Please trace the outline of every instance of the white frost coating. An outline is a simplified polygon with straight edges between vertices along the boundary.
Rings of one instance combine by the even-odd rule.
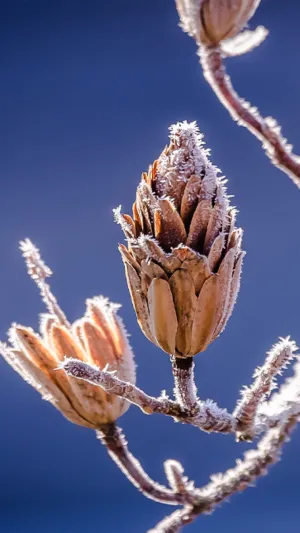
[[[199,14],[202,0],[176,0],[176,4],[178,12],[180,17],[181,23],[180,25],[185,32],[189,35],[197,40],[197,36],[200,34],[201,20]]]
[[[295,395],[293,380],[291,381],[292,387],[290,391],[288,385],[283,386],[280,392],[275,397],[271,403],[266,405],[263,403],[271,392],[276,386],[275,378],[285,369],[295,356],[295,352],[297,348],[296,344],[288,338],[280,338],[278,344],[277,342],[267,354],[267,357],[262,367],[258,367],[253,374],[254,380],[253,384],[249,387],[245,387],[241,394],[241,398],[234,413],[235,417],[244,424],[243,431],[253,431],[258,413],[259,415],[270,414],[270,405],[272,411],[272,404],[276,406],[276,416],[281,411],[280,404],[287,409],[288,403],[293,396],[295,401],[300,391],[300,386]]]
[[[273,394],[269,402],[264,402],[261,406],[258,411],[259,416],[266,417],[271,420],[275,421],[279,420],[283,422],[291,413],[300,414],[300,361],[299,356],[295,356],[297,360],[296,361],[293,368],[294,372],[293,376],[285,381],[285,383],[280,387],[279,391]]]
[[[30,241],[31,240],[27,238],[20,242],[20,248],[22,255],[25,260],[28,271],[28,273],[32,279],[38,283],[48,277],[52,277],[52,272],[50,268],[45,264],[40,255],[39,249]]]
[[[221,49],[224,54],[228,57],[232,57],[245,54],[251,51],[255,48],[259,46],[266,38],[270,32],[266,28],[262,26],[258,26],[254,31],[248,30],[242,32],[236,36],[230,39],[222,41]]]
[[[167,155],[163,152],[158,161],[158,174],[164,177],[167,183],[168,179],[173,177],[175,171],[177,175],[177,179],[181,179],[187,181],[190,176],[195,174],[200,176],[203,169],[207,166],[208,162],[207,156],[208,150],[204,149],[203,135],[200,132],[196,122],[191,122],[183,121],[170,126],[170,141],[174,144],[174,148]]]

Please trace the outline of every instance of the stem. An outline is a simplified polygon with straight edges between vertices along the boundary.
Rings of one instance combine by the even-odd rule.
[[[237,94],[232,85],[230,77],[227,73],[224,65],[221,50],[217,47],[201,47],[199,50],[200,60],[205,78],[213,90],[220,101],[229,112],[234,120],[246,128],[262,142],[268,156],[274,165],[280,169],[288,175],[299,188],[300,186],[300,158],[291,152],[291,147],[281,135],[280,130],[274,119],[269,118],[263,118],[256,109],[252,107]]]
[[[270,429],[261,440],[256,450],[251,450],[245,453],[244,459],[237,463],[235,467],[229,470],[221,476],[212,476],[212,481],[201,489],[196,489],[195,493],[198,497],[198,502],[193,505],[185,506],[184,508],[173,513],[168,517],[164,519],[153,529],[147,533],[178,533],[185,525],[190,523],[201,514],[210,513],[218,505],[229,498],[235,493],[244,490],[256,480],[260,476],[265,475],[269,466],[279,461],[283,444],[287,441],[292,430],[295,426],[298,418],[292,415],[283,425]]]
[[[101,370],[77,359],[69,358],[64,361],[60,366],[67,374],[75,378],[84,380],[90,383],[101,387],[107,392],[122,397],[141,408],[145,414],[149,414],[158,413],[170,416],[181,422],[190,424],[208,432],[235,433],[236,423],[235,419],[227,410],[219,408],[215,403],[210,400],[203,402],[199,402],[199,411],[195,414],[185,409],[179,404],[171,400],[166,396],[157,398],[149,396],[143,391],[134,385],[121,380],[109,371]]]
[[[254,374],[254,383],[248,388],[243,389],[241,398],[233,414],[237,421],[238,440],[252,440],[256,433],[259,427],[257,420],[257,413],[263,402],[275,386],[275,377],[283,371],[295,356],[294,352],[297,348],[296,343],[292,341],[288,338],[281,338],[279,342],[268,352],[267,357],[262,367],[257,368]]]
[[[184,507],[183,509],[175,511],[170,515],[165,518],[157,524],[155,528],[147,532],[149,533],[179,533],[185,525],[191,524],[198,515],[194,513],[192,507]]]
[[[185,503],[189,498],[187,494],[173,491],[157,483],[148,476],[137,459],[129,452],[126,440],[120,428],[111,423],[102,426],[100,430],[96,432],[97,436],[106,447],[110,456],[117,465],[130,481],[137,488],[148,498],[161,503],[172,505],[177,505]]]
[[[174,356],[171,358],[172,364],[172,368],[174,379],[174,394],[177,401],[182,408],[187,410],[195,415],[199,413],[200,408],[197,395],[197,390],[194,379],[194,369],[195,365],[192,357],[184,358],[179,358]]]

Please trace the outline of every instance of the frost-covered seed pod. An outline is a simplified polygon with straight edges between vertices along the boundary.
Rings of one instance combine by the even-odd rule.
[[[201,135],[195,123],[181,122],[170,127],[170,143],[150,169],[148,173],[144,173],[137,189],[136,200],[133,206],[133,218],[116,210],[115,215],[128,240],[128,248],[120,244],[120,250],[125,266],[127,281],[139,324],[146,337],[167,353],[181,357],[189,357],[205,350],[212,341],[222,332],[233,309],[239,288],[243,254],[241,248],[242,230],[235,227],[235,209],[231,206],[226,192],[224,179],[217,177],[218,171],[208,160],[208,151],[204,149]]]
[[[59,366],[65,357],[72,357],[96,366],[102,369],[106,367],[122,380],[135,384],[135,367],[133,354],[122,322],[117,313],[120,306],[101,296],[86,300],[86,313],[71,326],[44,282],[45,277],[51,276],[51,271],[40,258],[38,249],[28,240],[20,243],[30,276],[38,281],[48,307],[53,306],[53,313],[41,316],[40,336],[29,328],[14,323],[9,331],[9,345],[0,342],[0,352],[9,364],[31,385],[47,400],[51,402],[69,420],[79,425],[95,429],[115,421],[128,409],[130,404],[124,398],[109,394],[101,388],[87,382],[79,381],[67,375]]]
[[[209,46],[217,45],[223,41],[234,37],[241,31],[248,21],[253,15],[261,1],[259,0],[176,0],[177,9],[180,17],[182,28],[195,39],[198,44]]]

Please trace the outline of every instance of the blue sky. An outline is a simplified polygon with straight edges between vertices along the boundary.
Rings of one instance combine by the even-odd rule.
[[[35,285],[27,277],[18,249],[18,240],[28,236],[38,245],[55,274],[51,285],[71,321],[83,314],[85,298],[101,293],[122,304],[122,312],[136,356],[139,385],[152,395],[173,387],[168,357],[145,339],[136,324],[116,243],[123,241],[120,228],[113,222],[112,209],[121,203],[129,213],[140,175],[159,154],[167,142],[168,126],[180,120],[196,120],[212,152],[212,159],[229,179],[228,187],[239,210],[238,222],[245,230],[244,245],[247,252],[239,300],[225,332],[205,353],[196,357],[196,376],[201,398],[211,398],[232,410],[241,386],[250,382],[253,369],[263,361],[264,354],[278,337],[290,334],[300,344],[299,282],[297,274],[299,262],[300,193],[287,177],[271,166],[257,140],[233,123],[204,81],[197,60],[195,43],[179,29],[173,0],[110,0],[1,0],[0,5],[0,138],[1,222],[0,331],[3,341],[10,323],[16,321],[36,328],[42,307]],[[144,533],[171,509],[147,500],[135,491],[107,456],[92,432],[70,424],[0,359],[1,386],[0,391],[0,520],[3,533]],[[252,54],[227,61],[236,88],[266,115],[274,115],[282,124],[284,133],[295,146],[295,151],[300,153],[299,130],[299,7],[294,0],[264,0],[250,25],[264,24],[272,31],[266,42]],[[210,474],[229,468],[248,446],[235,443],[232,437],[205,434],[158,416],[145,417],[133,406],[120,421],[128,437],[131,448],[155,480],[164,481],[162,462],[169,457],[182,461],[188,475],[199,485],[206,483]],[[209,517],[203,517],[185,530],[228,533],[299,531],[300,429],[285,448],[284,459],[253,489],[235,497]]]

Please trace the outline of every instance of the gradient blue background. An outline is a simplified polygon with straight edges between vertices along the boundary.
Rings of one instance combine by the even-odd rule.
[[[128,294],[116,242],[123,240],[119,227],[113,223],[112,208],[121,203],[128,213],[141,172],[157,157],[167,141],[168,125],[179,120],[197,120],[212,151],[213,160],[229,178],[229,188],[240,211],[239,222],[245,230],[246,257],[241,291],[235,311],[224,334],[197,361],[196,375],[201,398],[212,398],[232,410],[242,384],[249,383],[254,367],[263,361],[264,354],[279,335],[290,335],[300,343],[299,284],[300,244],[300,193],[288,178],[270,165],[256,139],[233,123],[202,78],[193,41],[180,31],[173,0],[85,0],[7,0],[0,2],[0,153],[1,204],[0,331],[3,341],[12,320],[36,327],[42,307],[36,287],[27,277],[18,249],[18,240],[28,236],[42,249],[43,255],[55,272],[52,286],[71,321],[83,314],[85,297],[102,293],[123,304],[122,315],[131,334],[137,362],[139,386],[156,395],[164,388],[171,392],[172,380],[168,358],[145,339],[138,328]],[[0,532],[6,533],[143,533],[172,509],[146,500],[127,482],[90,431],[72,425],[17,376],[6,363],[0,359]],[[299,6],[295,0],[264,0],[250,25],[264,24],[272,31],[267,41],[251,54],[227,62],[237,89],[266,115],[276,116],[299,154],[299,104]],[[207,482],[210,474],[229,468],[248,446],[235,443],[233,437],[209,435],[158,416],[146,417],[133,406],[121,421],[133,451],[156,480],[164,481],[162,463],[167,457],[178,458],[199,486]],[[300,429],[286,447],[283,460],[253,489],[235,497],[209,517],[202,517],[185,531],[234,533],[299,532]]]

